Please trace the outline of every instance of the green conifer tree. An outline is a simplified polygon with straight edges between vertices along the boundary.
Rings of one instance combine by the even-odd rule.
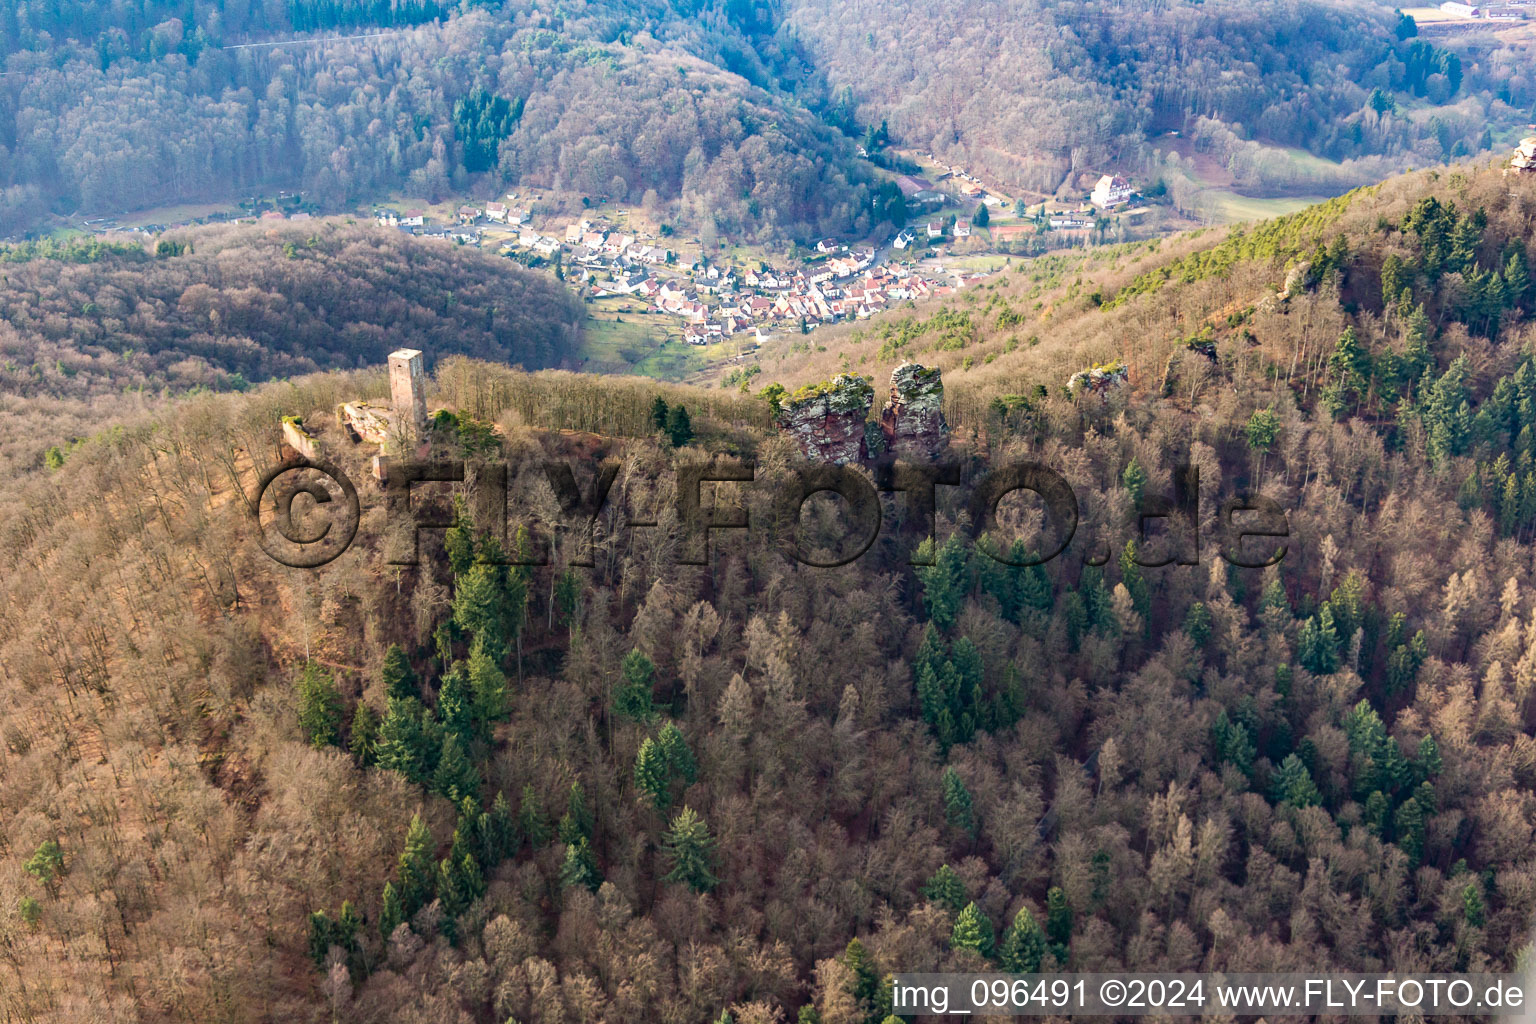
[[[621,681],[613,695],[613,709],[616,714],[634,721],[642,723],[650,721],[655,715],[653,703],[653,688],[656,672],[655,665],[645,653],[637,649],[632,651],[624,658],[621,668]]]
[[[951,766],[947,766],[943,773],[943,793],[946,821],[951,827],[973,836],[975,829],[972,797],[957,771]]]
[[[409,826],[404,849],[399,859],[399,898],[402,920],[409,920],[422,907],[428,904],[436,896],[437,867],[432,836],[419,814],[415,814]]]
[[[687,409],[682,404],[672,408],[668,415],[666,432],[669,440],[673,447],[683,447],[692,441],[695,435]]]
[[[672,778],[681,779],[685,788],[697,781],[698,771],[697,763],[682,733],[674,722],[668,722],[659,732],[656,739],[664,757],[668,773]]]
[[[1044,933],[1027,906],[1021,908],[1004,934],[999,950],[999,955],[1003,968],[1010,973],[1039,973],[1048,942]]]
[[[1046,912],[1047,918],[1045,928],[1047,936],[1058,949],[1064,950],[1069,946],[1073,928],[1073,912],[1063,890],[1058,887],[1052,887],[1047,891]],[[1059,954],[1057,959],[1065,959]]]
[[[666,754],[654,739],[647,737],[642,743],[637,754],[634,769],[635,782],[638,789],[649,796],[658,811],[665,810],[671,802],[670,779]]]
[[[945,907],[958,914],[967,901],[964,885],[956,872],[947,864],[943,864],[928,881],[921,892],[927,900]]]
[[[716,886],[719,880],[712,872],[715,841],[702,818],[689,807],[684,806],[674,817],[661,842],[663,854],[671,866],[664,877],[666,881],[683,883],[699,892],[707,892]]]
[[[381,673],[387,696],[402,699],[419,697],[415,675],[408,660],[398,644],[391,644],[385,654]]]
[[[348,749],[359,765],[365,767],[373,763],[380,724],[379,716],[366,701],[359,701],[351,722]]]
[[[524,786],[516,822],[516,834],[526,838],[531,848],[536,849],[544,845],[550,839],[550,828],[533,787],[529,784]]]
[[[300,726],[306,740],[315,748],[338,744],[344,713],[344,705],[330,672],[311,660],[306,664],[298,684]]]
[[[991,922],[980,911],[973,901],[965,906],[956,918],[951,937],[951,949],[971,949],[984,958],[991,957],[993,942],[993,932]]]
[[[456,734],[450,732],[445,738],[440,759],[433,776],[433,788],[454,803],[458,803],[465,797],[478,797],[480,785],[480,774],[466,753],[461,740]]]
[[[578,836],[574,843],[567,845],[564,859],[560,871],[560,879],[562,887],[567,888],[581,886],[595,892],[602,883],[602,876],[587,836]]]

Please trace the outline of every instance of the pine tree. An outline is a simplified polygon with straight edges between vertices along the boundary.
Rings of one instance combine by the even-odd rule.
[[[691,785],[697,780],[698,770],[696,761],[685,739],[675,723],[669,721],[659,732],[656,739],[664,757],[669,777],[681,779],[685,787]]]
[[[1063,951],[1069,946],[1073,927],[1073,912],[1063,891],[1058,887],[1051,887],[1047,893],[1046,914],[1047,918],[1045,927],[1046,933],[1054,945]],[[1065,959],[1061,955],[1057,959]]]
[[[419,815],[415,814],[408,829],[404,850],[399,859],[399,897],[402,920],[408,920],[422,907],[430,903],[436,894],[437,873],[433,838]]]
[[[1393,820],[1395,842],[1408,859],[1410,867],[1416,867],[1422,860],[1425,836],[1425,811],[1416,797],[1410,797],[1399,806]]]
[[[1360,344],[1353,327],[1346,327],[1329,359],[1327,374],[1327,383],[1322,392],[1322,401],[1334,415],[1355,409],[1368,391],[1372,373],[1371,356]]]
[[[474,698],[463,662],[454,664],[442,679],[437,698],[437,712],[447,735],[465,741],[473,739],[478,734]]]
[[[578,618],[583,590],[581,578],[574,569],[567,567],[558,578],[554,592],[554,604],[558,612],[558,621],[562,625],[574,628]]]
[[[635,761],[634,774],[637,788],[649,796],[658,811],[665,810],[670,804],[671,798],[666,754],[654,739],[647,737],[641,744]]]
[[[405,911],[399,891],[392,882],[386,881],[383,892],[380,916],[380,933],[387,940],[405,919]]]
[[[946,766],[943,775],[943,792],[946,820],[950,826],[968,834],[974,834],[975,828],[972,797],[958,773],[953,767]]]
[[[1133,605],[1142,618],[1143,622],[1150,626],[1151,603],[1150,590],[1137,560],[1138,552],[1136,541],[1128,540],[1119,558],[1119,566],[1122,582],[1131,596]]]
[[[373,763],[380,724],[379,716],[366,701],[359,701],[350,726],[349,751],[360,766],[367,766]]]
[[[852,975],[849,991],[859,1008],[867,1017],[878,999],[880,988],[880,979],[872,959],[862,942],[856,937],[849,941],[843,957],[843,963]]]
[[[477,562],[456,581],[453,602],[453,620],[462,629],[474,636],[494,659],[498,660],[505,655],[507,642],[511,635],[504,627],[509,613],[507,587],[501,567]]]
[[[388,697],[401,699],[419,697],[415,675],[406,656],[397,644],[391,644],[385,653],[381,675]]]
[[[694,434],[689,415],[684,406],[679,405],[672,408],[667,416],[666,432],[671,445],[676,448],[684,446],[693,440]]]
[[[712,858],[715,842],[702,818],[686,805],[673,819],[661,843],[663,853],[672,866],[663,880],[685,884],[699,892],[708,892],[720,882],[712,872]]]
[[[919,564],[915,571],[923,586],[923,602],[931,620],[940,630],[947,632],[953,625],[969,589],[968,551],[957,530],[936,550],[931,539],[925,539],[917,550],[915,561],[919,563],[931,560],[933,565]]]
[[[653,400],[650,413],[653,424],[657,431],[666,431],[668,422],[669,412],[668,403],[658,394]]]
[[[1224,708],[1218,715],[1212,726],[1212,738],[1218,760],[1232,765],[1245,775],[1251,775],[1256,750],[1245,725],[1241,722],[1233,723]]]
[[[457,735],[450,732],[443,743],[441,756],[433,777],[433,788],[455,804],[465,797],[478,797],[481,779],[479,773],[465,752],[461,741]]]
[[[484,643],[477,638],[471,649],[468,665],[468,675],[472,697],[475,720],[480,723],[491,723],[505,718],[509,710],[507,683],[506,677]]]
[[[922,891],[923,896],[930,901],[949,908],[952,912],[957,913],[961,910],[967,901],[963,882],[948,864],[943,864],[928,881]]]
[[[536,849],[544,844],[550,837],[549,826],[538,801],[535,791],[531,785],[525,785],[522,792],[521,800],[516,822],[516,834],[527,839],[531,848]]]
[[[517,822],[504,791],[499,791],[488,814],[484,818],[484,825],[480,832],[480,842],[483,863],[494,867],[504,859],[514,855],[520,845],[520,835]]]
[[[1390,805],[1385,794],[1378,790],[1373,790],[1368,796],[1363,809],[1362,817],[1368,831],[1379,839],[1385,839],[1388,819],[1390,812]]]
[[[316,969],[324,969],[331,942],[332,923],[325,911],[313,911],[308,916],[308,946],[310,955]]]
[[[1039,973],[1047,945],[1046,936],[1027,906],[1020,909],[1012,924],[1005,932],[999,950],[999,955],[1003,968],[1010,973]]]
[[[1469,926],[1476,928],[1482,928],[1485,922],[1485,907],[1483,898],[1477,879],[1468,882],[1462,893],[1463,918]]]
[[[592,839],[594,827],[593,815],[587,804],[584,791],[579,781],[574,781],[568,795],[567,811],[557,827],[557,834],[561,841],[567,845],[571,845],[579,838]]]
[[[641,723],[650,721],[655,715],[653,704],[653,688],[656,671],[655,665],[647,655],[637,649],[632,651],[624,658],[621,668],[622,682],[615,692],[613,699],[613,709],[616,714]]]
[[[980,911],[972,901],[966,905],[956,918],[951,937],[951,950],[970,949],[984,958],[990,957],[993,943],[993,933],[990,921]]]
[[[412,782],[423,783],[431,777],[440,755],[442,740],[440,727],[428,718],[425,710],[415,698],[389,698],[386,715],[380,727],[374,757],[381,768],[397,771]]]
[[[1283,760],[1275,776],[1272,786],[1272,794],[1275,801],[1297,807],[1315,806],[1321,803],[1321,796],[1306,765],[1297,754],[1292,753]]]
[[[298,685],[300,727],[307,741],[315,748],[338,744],[344,712],[343,702],[330,673],[317,663],[311,661],[306,663]]]
[[[1427,734],[1420,739],[1414,759],[1415,772],[1420,780],[1431,780],[1439,776],[1443,766],[1437,743],[1432,734]]]
[[[602,876],[587,837],[578,835],[574,843],[567,845],[564,859],[560,871],[560,881],[563,888],[581,886],[595,892],[602,883]]]
[[[1188,609],[1181,629],[1194,645],[1196,649],[1203,648],[1210,636],[1212,628],[1212,618],[1209,610],[1203,602],[1195,601]]]
[[[1338,637],[1334,627],[1332,611],[1325,603],[1319,613],[1306,621],[1298,633],[1297,646],[1297,656],[1302,665],[1315,675],[1326,675],[1337,671],[1339,667]]]
[[[1140,508],[1144,490],[1147,480],[1147,474],[1134,456],[1127,464],[1121,475],[1121,481],[1131,498],[1133,508]]]

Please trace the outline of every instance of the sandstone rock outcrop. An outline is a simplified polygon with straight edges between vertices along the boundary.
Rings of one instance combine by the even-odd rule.
[[[1522,139],[1505,173],[1526,174],[1536,173],[1536,135]]]
[[[1128,370],[1124,363],[1116,362],[1098,365],[1073,374],[1066,383],[1068,393],[1075,395],[1084,389],[1100,393],[1107,392],[1128,383]]]
[[[888,450],[899,457],[933,459],[944,451],[948,443],[948,429],[943,413],[943,387],[940,370],[913,363],[904,363],[892,371],[890,397],[882,408],[881,425]]]
[[[780,429],[794,439],[802,454],[810,460],[840,464],[858,462],[866,459],[865,425],[873,400],[873,387],[862,377],[851,374],[840,374],[829,381],[803,387],[781,400],[778,421]]]

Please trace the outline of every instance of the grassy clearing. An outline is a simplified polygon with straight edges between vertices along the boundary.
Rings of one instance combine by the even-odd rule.
[[[1228,189],[1211,189],[1202,193],[1202,197],[1211,202],[1224,223],[1270,218],[1292,213],[1327,200],[1331,196],[1323,195],[1294,197],[1262,198],[1245,196]]]
[[[750,335],[744,335],[711,345],[697,346],[683,342],[681,324],[675,317],[644,312],[645,306],[639,299],[605,298],[589,303],[581,354],[586,360],[583,368],[592,372],[631,373],[672,381],[682,380],[751,349]]]

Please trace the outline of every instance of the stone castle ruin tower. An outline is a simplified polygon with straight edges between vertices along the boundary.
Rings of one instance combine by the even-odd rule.
[[[392,408],[395,426],[407,439],[416,440],[424,437],[427,427],[426,384],[422,351],[411,349],[402,349],[389,354],[388,362]]]
[[[943,388],[940,369],[907,362],[897,367],[891,374],[890,399],[884,404],[881,415],[881,427],[885,436],[887,449],[898,456],[910,458],[934,459],[944,451],[948,443],[948,430],[943,411]]]

